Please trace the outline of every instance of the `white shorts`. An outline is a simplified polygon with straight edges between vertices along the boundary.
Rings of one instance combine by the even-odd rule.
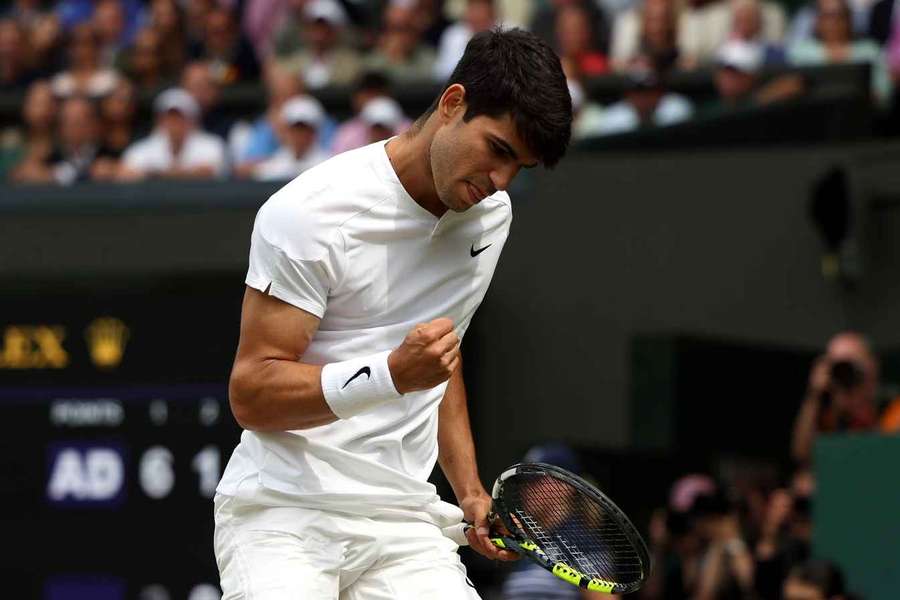
[[[480,600],[457,554],[457,545],[445,537],[436,525],[417,520],[366,517],[297,507],[260,506],[233,497],[217,495],[215,499],[215,550],[224,600]]]

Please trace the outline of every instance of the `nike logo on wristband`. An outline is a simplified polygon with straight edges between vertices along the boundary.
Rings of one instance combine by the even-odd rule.
[[[487,245],[482,248],[476,250],[473,243],[470,249],[470,253],[471,257],[476,257],[476,256],[484,251],[492,245],[491,243]]]
[[[341,389],[345,388],[355,379],[361,375],[365,374],[369,380],[371,376],[371,371],[368,366],[364,366],[351,377],[347,381],[342,387]]]

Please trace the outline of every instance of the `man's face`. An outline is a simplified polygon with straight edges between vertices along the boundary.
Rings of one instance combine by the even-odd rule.
[[[191,127],[191,120],[176,110],[170,110],[160,115],[160,125],[168,137],[175,143],[180,143],[184,141]]]
[[[537,164],[538,160],[521,139],[509,114],[496,118],[480,115],[465,123],[463,119],[466,106],[464,101],[456,107],[454,114],[445,121],[435,135],[429,153],[430,163],[434,185],[441,203],[451,210],[458,212],[464,211],[498,190],[505,190],[522,166],[529,168]]]
[[[182,79],[183,87],[197,100],[204,112],[212,108],[218,102],[219,90],[215,81],[212,76],[208,67],[204,64],[196,64],[186,67]]]
[[[309,125],[302,123],[289,125],[286,129],[286,142],[296,157],[300,158],[306,154],[312,147],[316,139],[316,130]]]
[[[92,144],[96,142],[97,125],[95,111],[88,101],[81,99],[71,99],[64,104],[60,116],[60,137],[63,145],[72,150],[79,148],[87,144]]]

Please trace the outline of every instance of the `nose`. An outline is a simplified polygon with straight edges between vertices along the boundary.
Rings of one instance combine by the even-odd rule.
[[[519,170],[519,166],[515,164],[508,164],[494,169],[489,175],[492,185],[495,190],[505,191]]]

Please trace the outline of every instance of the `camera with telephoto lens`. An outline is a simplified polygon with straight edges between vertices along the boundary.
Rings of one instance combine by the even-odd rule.
[[[838,388],[847,391],[854,389],[863,383],[864,377],[863,369],[854,362],[846,360],[842,360],[832,364],[830,370],[830,378],[833,385]]]

